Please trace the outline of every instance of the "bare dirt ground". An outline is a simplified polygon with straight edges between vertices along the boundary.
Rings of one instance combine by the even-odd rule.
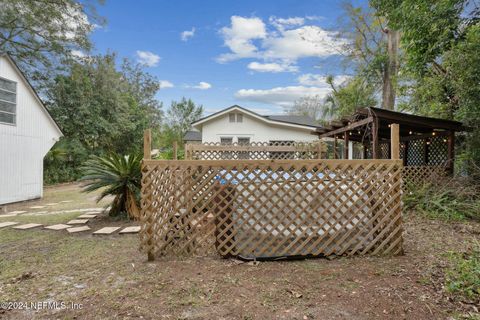
[[[252,263],[221,259],[217,257],[163,258],[151,263],[138,250],[138,235],[95,236],[88,234],[71,235],[66,233],[39,229],[21,231],[8,228],[0,229],[0,302],[65,302],[65,308],[34,310],[0,310],[0,318],[11,319],[225,319],[434,319],[465,318],[476,319],[475,306],[463,302],[460,298],[447,294],[442,287],[448,251],[461,251],[480,238],[480,223],[449,223],[423,219],[410,212],[405,218],[405,255],[397,257],[364,257]],[[89,195],[81,195],[85,206],[95,205]],[[100,225],[109,222],[107,217],[93,222]],[[15,221],[13,217],[5,218],[0,217],[0,221]],[[52,217],[34,216],[39,221]]]

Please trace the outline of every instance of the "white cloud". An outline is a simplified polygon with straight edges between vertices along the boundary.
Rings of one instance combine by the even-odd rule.
[[[182,32],[181,35],[181,40],[183,41],[187,41],[195,35],[196,28],[195,30],[194,26],[190,31],[188,30]]]
[[[289,86],[285,87],[277,87],[270,89],[263,90],[251,89],[241,89],[235,93],[235,97],[239,99],[244,100],[277,105],[284,107],[292,106],[295,101],[303,97],[317,95],[324,98],[330,91],[330,89],[323,87]]]
[[[268,63],[250,62],[247,67],[252,70],[254,71],[261,72],[270,72],[274,73],[285,72],[297,72],[298,70],[298,66],[287,64],[289,63]]]
[[[269,18],[269,23],[277,28],[277,29],[282,30],[296,26],[300,26],[305,24],[305,18],[300,17],[282,18],[277,18],[273,16]]]
[[[198,85],[190,86],[187,85],[186,87],[188,88],[192,88],[202,90],[207,90],[211,88],[213,86],[210,83],[201,81],[201,82],[198,83]]]
[[[344,41],[338,40],[332,32],[324,30],[317,26],[304,26],[299,28],[283,31],[280,36],[268,37],[263,42],[264,51],[263,56],[268,59],[274,59],[291,60],[295,61],[300,58],[311,57],[325,57],[337,54],[341,52]]]
[[[141,64],[146,66],[151,67],[157,66],[161,58],[157,55],[151,52],[147,51],[136,51],[137,58],[137,62]]]
[[[306,21],[311,21],[310,17],[305,18],[299,17],[284,18],[270,17],[269,22],[270,28],[259,18],[248,18],[237,16],[231,16],[231,26],[222,28],[220,33],[224,40],[224,45],[230,49],[230,52],[221,55],[217,57],[217,61],[222,63],[238,59],[247,58],[255,58],[263,60],[264,64],[295,65],[296,61],[301,58],[312,57],[327,57],[341,53],[346,40],[337,38],[335,32],[325,30],[318,26],[314,25],[305,25]],[[256,65],[261,73],[266,69]],[[291,68],[290,73],[298,70],[295,68]]]
[[[160,80],[159,83],[161,89],[172,88],[174,87],[174,84],[167,80]]]
[[[82,51],[78,50],[71,50],[72,57],[73,56],[77,58],[81,58],[79,59],[87,57],[87,54]]]
[[[254,45],[253,40],[258,39],[262,39],[267,36],[266,27],[263,21],[259,18],[254,17],[252,18],[248,18],[237,16],[231,16],[231,26],[222,28],[220,32],[224,40],[224,44],[230,49],[232,53],[224,54],[217,58],[217,61],[221,63],[241,58],[255,57],[257,54],[257,47]]]
[[[327,87],[329,86],[326,81],[326,76],[318,74],[314,74],[308,73],[309,74],[304,74],[299,76],[296,80],[300,83],[298,84],[309,86]],[[339,75],[334,77],[334,83],[335,85],[339,85],[350,79],[350,76],[346,75]]]

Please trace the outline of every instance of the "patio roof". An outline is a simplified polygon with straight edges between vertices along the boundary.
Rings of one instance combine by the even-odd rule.
[[[445,134],[452,132],[466,131],[468,129],[461,123],[456,121],[420,116],[399,112],[370,107],[361,109],[351,116],[335,121],[324,127],[315,129],[320,138],[340,136],[348,131],[350,140],[360,142],[365,139],[365,130],[371,130],[373,122],[378,126],[378,137],[381,141],[383,139],[390,140],[390,125],[395,123],[400,125],[400,136],[405,140],[412,136],[417,137],[421,135]]]

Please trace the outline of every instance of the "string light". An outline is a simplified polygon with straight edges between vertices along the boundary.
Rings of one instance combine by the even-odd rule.
[[[412,135],[414,133],[411,131],[409,131],[409,134]]]
[[[432,136],[435,136],[436,134],[436,132],[432,132]]]
[[[443,140],[445,143],[449,141],[447,139],[443,139]]]

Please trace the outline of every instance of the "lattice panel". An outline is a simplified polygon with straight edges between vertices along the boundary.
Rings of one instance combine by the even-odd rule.
[[[297,142],[276,141],[272,142],[253,142],[249,144],[237,144],[223,145],[219,143],[186,144],[185,148],[187,160],[264,160],[275,159],[279,160],[284,159],[320,159],[326,156],[327,146],[322,142]]]
[[[390,159],[390,142],[381,142],[383,143],[379,143],[379,158],[382,159]]]
[[[203,255],[215,253],[225,257],[232,256],[267,258],[290,256],[314,256],[372,254],[398,254],[402,252],[401,161],[387,160],[295,160],[191,161],[143,160],[141,250],[152,255]]]
[[[442,137],[434,137],[428,140],[428,165],[443,165],[447,163],[448,157],[448,146],[446,138]]]
[[[445,166],[406,166],[402,168],[403,182],[403,187],[404,191],[412,188],[419,187],[425,184],[430,182],[437,181],[447,175],[447,170]]]

